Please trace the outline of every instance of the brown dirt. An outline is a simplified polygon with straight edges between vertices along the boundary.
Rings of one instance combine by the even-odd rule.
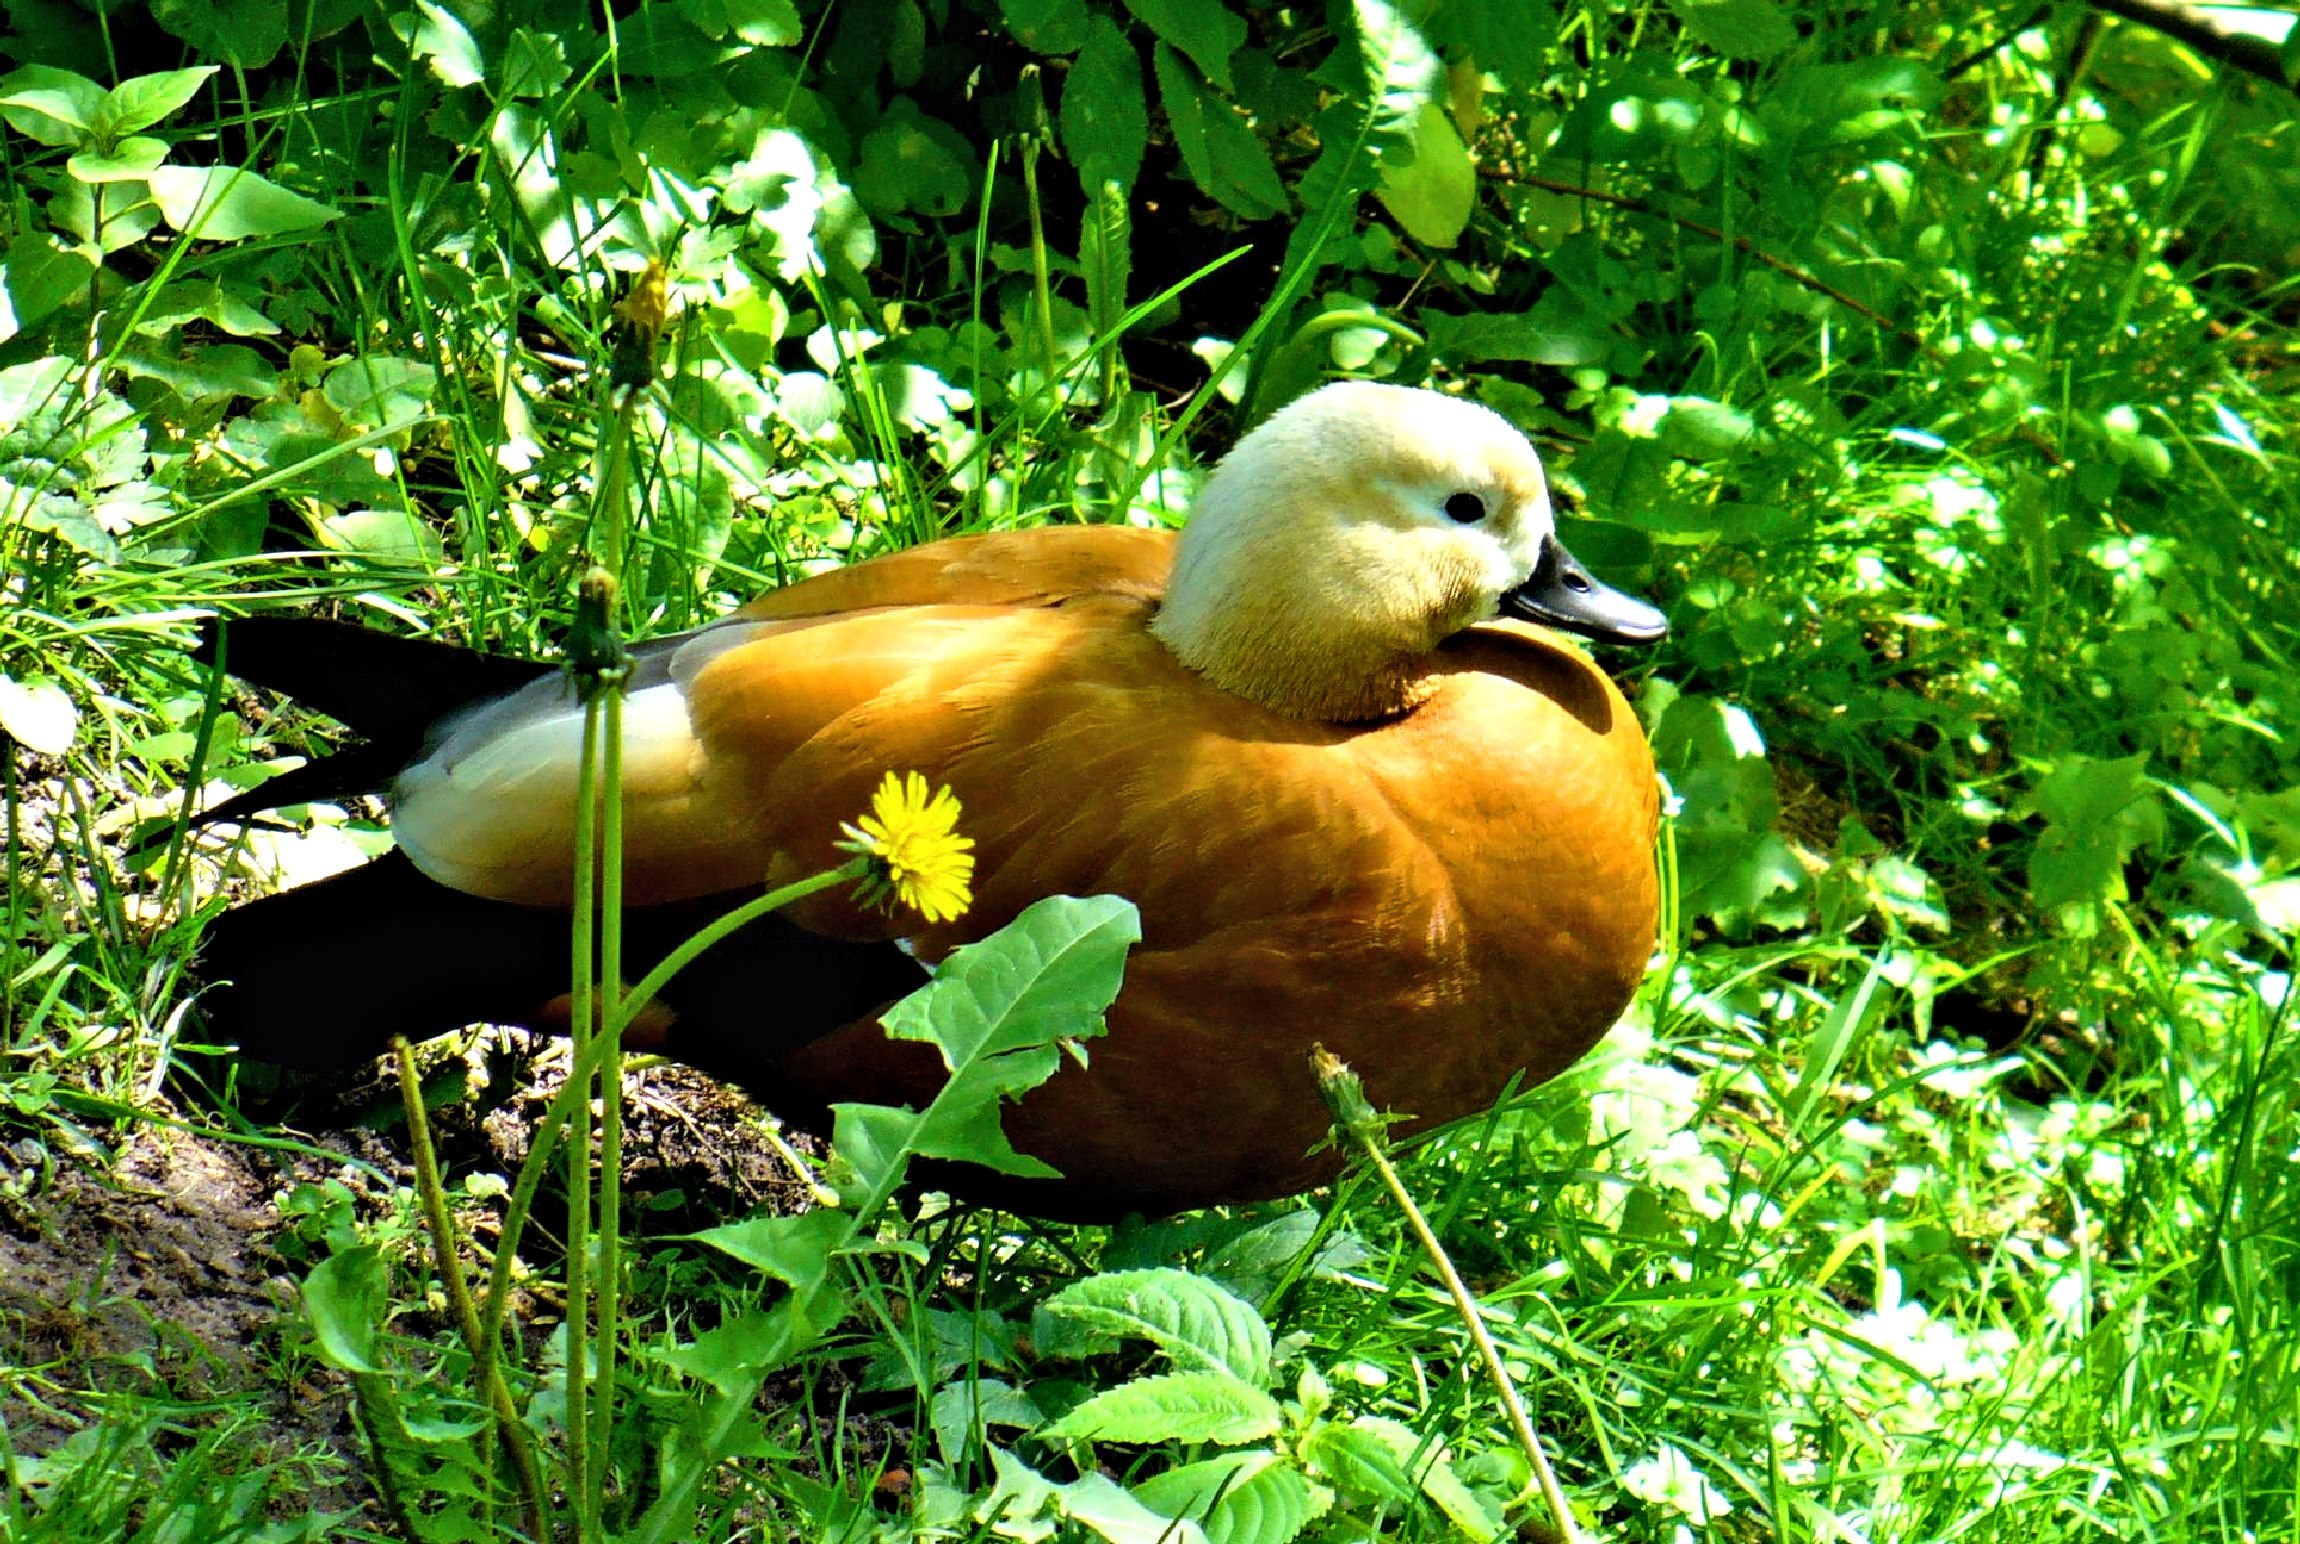
[[[330,1155],[274,1150],[148,1123],[128,1129],[109,1173],[54,1159],[30,1137],[0,1148],[0,1417],[16,1454],[45,1455],[121,1396],[256,1405],[275,1456],[319,1450],[343,1456],[339,1482],[287,1502],[377,1519],[343,1378],[286,1349],[305,1338],[294,1323],[302,1265],[280,1253],[281,1199],[299,1183],[343,1182],[369,1211],[410,1180],[404,1136],[338,1126],[301,1138]],[[687,1068],[663,1065],[626,1078],[625,1214],[632,1233],[659,1236],[745,1215],[765,1205],[791,1210],[805,1193],[766,1139],[754,1105]],[[516,1173],[534,1120],[564,1076],[564,1049],[554,1047],[507,1068],[499,1041],[491,1069],[516,1074],[491,1108],[470,1101],[433,1112],[451,1190],[467,1172]],[[525,1251],[533,1261],[555,1253],[559,1221],[543,1198]]]

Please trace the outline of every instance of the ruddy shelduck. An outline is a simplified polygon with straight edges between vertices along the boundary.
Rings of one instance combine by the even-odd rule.
[[[641,967],[758,887],[837,866],[841,832],[891,769],[955,790],[977,860],[972,908],[937,924],[827,892],[718,946],[673,985],[654,1043],[808,1124],[833,1101],[918,1102],[937,1086],[941,1064],[920,1045],[889,1042],[874,1020],[939,958],[1050,894],[1118,893],[1138,906],[1143,930],[1103,1040],[1006,1113],[1013,1144],[1060,1170],[1058,1182],[945,1171],[939,1181],[1039,1213],[1095,1217],[1277,1196],[1322,1182],[1335,1167],[1306,1053],[1314,1040],[1357,1067],[1376,1103],[1428,1124],[1485,1108],[1514,1078],[1542,1081],[1571,1064],[1616,1019],[1646,969],[1656,925],[1656,778],[1639,722],[1606,674],[1545,627],[1631,644],[1663,635],[1661,613],[1595,582],[1559,545],[1542,464],[1524,436],[1487,408],[1433,391],[1343,382],[1302,397],[1246,436],[1206,481],[1182,535],[1097,525],[952,537],[798,582],[703,630],[638,646],[625,720],[624,781],[628,955]],[[580,709],[557,671],[308,619],[257,618],[226,631],[227,667],[341,718],[369,743],[288,775],[259,795],[274,805],[365,785],[386,790],[399,852],[350,874],[233,909],[212,928],[205,956],[213,1027],[255,1056],[298,1064],[337,1063],[473,1021],[547,1024],[565,984]]]

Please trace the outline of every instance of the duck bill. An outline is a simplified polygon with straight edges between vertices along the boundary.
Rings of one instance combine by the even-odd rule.
[[[1626,645],[1649,645],[1666,637],[1669,622],[1661,611],[1646,602],[1600,583],[1552,536],[1546,540],[1537,568],[1525,582],[1501,596],[1500,610],[1510,615],[1598,641]]]

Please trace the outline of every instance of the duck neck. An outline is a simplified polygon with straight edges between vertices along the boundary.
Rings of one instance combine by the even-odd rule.
[[[1416,708],[1434,689],[1426,639],[1405,648],[1384,640],[1321,628],[1282,607],[1256,607],[1242,597],[1225,602],[1170,591],[1150,629],[1185,665],[1222,690],[1250,700],[1289,718],[1332,723],[1363,723],[1398,717]]]

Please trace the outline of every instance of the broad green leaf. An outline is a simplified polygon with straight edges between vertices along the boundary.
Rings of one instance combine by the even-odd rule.
[[[219,67],[210,65],[148,74],[126,80],[106,94],[95,116],[94,131],[100,141],[110,143],[166,120],[190,102]]]
[[[435,569],[444,562],[444,549],[440,537],[410,509],[362,508],[324,517],[315,523],[322,544],[390,566]]]
[[[500,87],[506,97],[540,100],[561,89],[572,76],[563,38],[522,27],[513,30],[503,59]]]
[[[1126,951],[1141,937],[1138,915],[1130,902],[1111,896],[1079,898],[1057,896],[1037,902],[989,938],[952,952],[927,986],[887,1011],[882,1020],[890,1037],[931,1043],[954,1074],[993,1056],[1052,1047],[1060,1039],[1099,1034],[1102,1015],[1118,992]]]
[[[373,355],[343,361],[329,371],[322,389],[324,398],[348,423],[369,428],[401,424],[423,415],[437,384],[437,369],[427,364],[391,355]]]
[[[233,168],[161,167],[152,174],[149,187],[168,223],[188,236],[201,240],[224,241],[281,234],[309,228],[341,217],[339,211],[284,188],[256,174]]]
[[[1786,50],[1796,42],[1795,27],[1775,0],[1672,0],[1672,4],[1689,34],[1731,59],[1766,60]]]
[[[1221,1455],[1172,1469],[1133,1486],[1134,1496],[1159,1513],[1200,1524],[1210,1544],[1287,1544],[1331,1506],[1331,1493],[1313,1485],[1298,1469],[1266,1450]]]
[[[101,271],[85,251],[38,232],[27,232],[17,237],[0,255],[0,341],[5,341],[45,319],[62,305],[87,295],[89,280]]]
[[[1412,238],[1427,247],[1451,248],[1460,237],[1473,211],[1476,193],[1476,169],[1448,111],[1435,103],[1425,103],[1416,118],[1411,162],[1384,161],[1376,195]]]
[[[20,682],[0,673],[0,731],[39,755],[60,756],[69,751],[76,737],[78,711],[71,697],[58,683],[43,679]]]
[[[173,331],[193,320],[203,320],[221,331],[240,337],[277,335],[282,329],[242,294],[226,288],[219,280],[201,279],[172,282],[143,305],[135,329],[144,336],[159,336]]]
[[[1087,40],[1090,14],[1084,0],[1000,0],[1000,10],[1010,35],[1034,51],[1051,56],[1076,53]],[[1092,18],[1098,25],[1110,25],[1100,16]]]
[[[1044,1412],[1028,1393],[999,1379],[967,1378],[947,1385],[934,1395],[929,1418],[943,1461],[955,1464],[963,1459],[971,1443],[986,1447],[989,1428],[1000,1427],[1034,1430],[1045,1422]]]
[[[757,46],[790,47],[804,41],[805,27],[792,0],[680,0],[677,11],[708,38],[719,39],[731,33],[744,42]]]
[[[653,1353],[654,1359],[709,1384],[723,1395],[748,1399],[766,1373],[784,1365],[819,1342],[845,1318],[847,1304],[839,1292],[825,1290],[791,1293],[768,1309],[744,1311],[697,1335],[691,1342]]]
[[[306,1315],[322,1359],[345,1372],[380,1373],[386,1370],[377,1359],[376,1340],[383,1321],[387,1291],[386,1269],[378,1245],[362,1244],[333,1254],[313,1268],[303,1283],[302,1294]]]
[[[1062,145],[1090,196],[1107,181],[1130,191],[1138,174],[1147,142],[1148,120],[1140,60],[1133,44],[1106,17],[1095,17],[1064,84],[1060,107]]]
[[[1235,89],[1230,68],[1231,58],[1246,36],[1246,24],[1218,0],[1126,0],[1127,8],[1152,31],[1159,41],[1189,58],[1203,76],[1228,93]]]
[[[1119,991],[1126,950],[1141,936],[1133,905],[1116,897],[1054,897],[1039,901],[991,937],[952,952],[928,985],[888,1010],[882,1019],[890,1037],[932,1043],[952,1077],[924,1112],[857,1104],[834,1106],[834,1179],[851,1202],[890,1192],[913,1155],[972,1162],[1015,1176],[1055,1177],[1050,1166],[1014,1151],[1000,1126],[1000,1104],[1055,1075],[1062,1041],[1101,1034],[1103,1013]]]
[[[1393,1506],[1410,1500],[1417,1488],[1391,1444],[1381,1434],[1352,1425],[1323,1424],[1316,1427],[1301,1444],[1302,1457],[1313,1473],[1322,1476],[1343,1491],[1374,1502]]]
[[[1223,1372],[1258,1387],[1270,1379],[1273,1361],[1270,1331],[1256,1308],[1217,1283],[1184,1270],[1158,1267],[1096,1275],[1072,1284],[1041,1305],[1039,1312],[1082,1328],[1099,1340],[1146,1339],[1158,1347],[1178,1369]]]
[[[1423,1495],[1438,1507],[1473,1544],[1490,1544],[1502,1531],[1501,1518],[1465,1485],[1437,1445],[1425,1443],[1413,1429],[1393,1419],[1368,1415],[1356,1418],[1349,1428],[1386,1443],[1401,1466],[1410,1466]]]
[[[98,83],[74,72],[40,65],[28,65],[0,78],[0,116],[14,129],[41,144],[58,148],[76,148],[87,144],[94,136],[94,128],[106,94]]]
[[[823,1286],[833,1256],[853,1228],[853,1217],[842,1211],[825,1208],[790,1216],[757,1217],[708,1229],[688,1236],[696,1241],[708,1244],[800,1291],[809,1293]]]
[[[1283,1417],[1271,1395],[1229,1374],[1218,1372],[1178,1372],[1148,1376],[1092,1396],[1040,1432],[1047,1439],[1080,1439],[1135,1443],[1210,1441],[1226,1445],[1258,1440],[1278,1432]]]
[[[478,44],[459,16],[431,0],[419,0],[415,10],[394,17],[393,27],[414,57],[425,62],[436,78],[453,90],[479,84],[485,79],[485,59]]]
[[[19,485],[0,475],[0,525],[17,524],[26,530],[54,537],[85,556],[103,562],[116,562],[120,555],[118,543],[84,503],[70,495]]]
[[[1603,364],[1613,353],[1613,340],[1597,333],[1562,327],[1535,313],[1477,313],[1459,314],[1425,311],[1419,315],[1433,354],[1454,364],[1511,361],[1545,364],[1563,368],[1581,368]]]
[[[1094,1472],[1066,1485],[1054,1484],[1009,1451],[992,1445],[988,1451],[995,1477],[994,1486],[968,1509],[974,1517],[997,1523],[997,1537],[1036,1541],[1053,1535],[1050,1518],[1067,1518],[1113,1544],[1207,1544],[1206,1535],[1193,1522],[1177,1522],[1154,1511],[1105,1476]]]
[[[1360,59],[1371,112],[1369,148],[1378,166],[1409,165],[1415,154],[1423,109],[1444,102],[1444,68],[1413,21],[1383,0],[1353,0],[1352,8]]]
[[[133,350],[120,358],[120,367],[130,375],[160,381],[188,402],[237,396],[258,399],[268,398],[276,388],[279,377],[262,355],[242,345],[212,344],[187,350],[180,358],[168,358]]]
[[[1551,63],[1560,24],[1552,0],[1448,0],[1428,17],[1433,39],[1448,60],[1470,59],[1479,70],[1497,75],[1505,85],[1527,91],[1537,86]]]
[[[1175,142],[1194,181],[1205,192],[1244,219],[1262,220],[1286,209],[1289,198],[1261,141],[1240,119],[1228,101],[1206,89],[1181,56],[1161,41],[1154,48],[1154,70]]]
[[[188,43],[197,55],[249,70],[266,65],[285,47],[289,37],[289,0],[151,0],[151,18],[164,30]],[[316,8],[298,0],[298,21],[311,17]]]
[[[1111,1479],[1097,1472],[1053,1489],[1056,1509],[1064,1516],[1112,1544],[1208,1544],[1204,1534],[1194,1523],[1178,1523],[1151,1510]]]
[[[1740,447],[1754,431],[1754,423],[1746,413],[1703,397],[1686,396],[1669,398],[1669,408],[1658,429],[1660,442],[1671,454],[1688,459],[1701,460],[1724,457]]]
[[[149,136],[131,135],[118,142],[109,155],[86,149],[67,158],[67,169],[71,176],[84,184],[145,181],[165,161],[169,147],[165,142]]]
[[[967,142],[952,126],[923,112],[908,97],[897,97],[880,116],[862,143],[854,174],[854,193],[873,211],[884,215],[914,212],[934,217],[949,217],[964,208],[972,195],[974,171]]]

